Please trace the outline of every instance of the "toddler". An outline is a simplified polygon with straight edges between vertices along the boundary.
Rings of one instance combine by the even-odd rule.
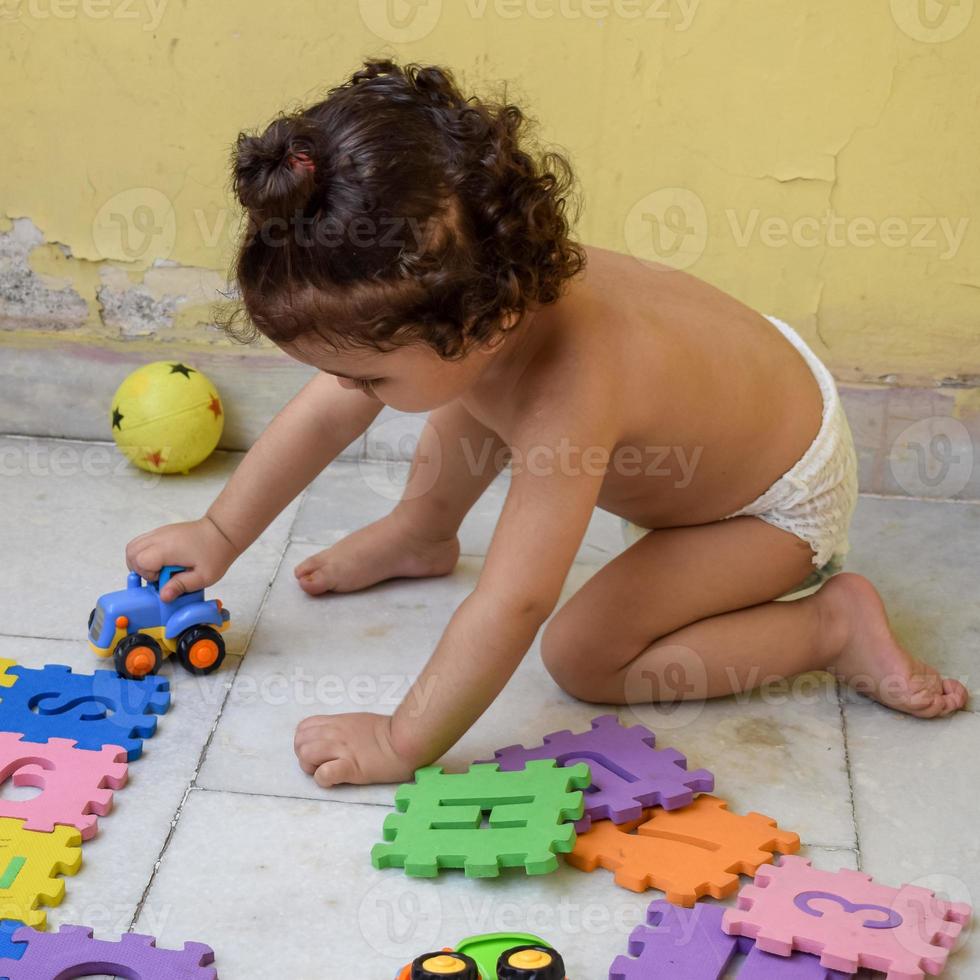
[[[876,588],[860,575],[837,574],[857,493],[853,443],[831,375],[794,331],[690,275],[573,241],[569,230],[572,175],[563,156],[534,150],[518,107],[465,97],[447,70],[372,60],[324,100],[237,141],[233,184],[249,220],[234,268],[242,299],[224,324],[236,332],[255,330],[318,373],[269,425],[203,518],[141,534],[126,547],[129,568],[152,580],[164,564],[187,566],[162,590],[166,599],[214,584],[283,508],[387,406],[428,415],[402,498],[389,515],[297,565],[297,584],[311,595],[351,592],[390,578],[447,575],[457,563],[459,523],[509,459],[510,488],[476,587],[455,612],[411,693],[391,717],[364,712],[311,717],[299,724],[294,743],[301,766],[321,784],[399,782],[449,749],[497,697],[552,612],[596,506],[621,517],[631,545],[597,572],[546,625],[540,646],[547,669],[565,691],[588,702],[635,703],[664,696],[653,680],[681,672],[670,696],[717,697],[813,669],[826,670],[894,709],[930,719],[964,707],[966,689],[910,655],[895,641]],[[811,594],[780,602],[806,582]]]

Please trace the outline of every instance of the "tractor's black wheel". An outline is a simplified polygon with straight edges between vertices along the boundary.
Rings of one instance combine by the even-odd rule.
[[[181,635],[176,652],[178,660],[182,667],[192,674],[199,675],[209,674],[218,669],[225,658],[225,643],[220,633],[211,627],[202,625],[189,628]]]
[[[540,945],[524,945],[507,950],[498,958],[497,975],[498,980],[565,980],[565,967],[561,956],[554,949]]]
[[[480,973],[477,965],[474,960],[464,954],[453,952],[440,951],[426,954],[417,958],[413,963],[410,976],[411,980],[440,980],[440,978],[451,978],[451,980],[480,980]]]
[[[116,646],[113,655],[115,668],[120,675],[128,679],[138,680],[157,673],[164,659],[160,645],[153,637],[142,633],[134,633],[123,637]]]

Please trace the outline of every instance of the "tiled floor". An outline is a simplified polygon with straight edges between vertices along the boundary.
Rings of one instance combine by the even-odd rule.
[[[293,725],[307,714],[358,708],[389,712],[421,666],[449,616],[476,579],[505,490],[499,481],[469,517],[461,533],[464,557],[454,575],[437,581],[390,583],[359,595],[310,600],[293,583],[295,562],[386,511],[404,467],[345,463],[331,467],[215,589],[236,617],[229,664],[218,676],[200,681],[167,666],[175,700],[98,837],[84,847],[85,865],[49,921],[90,924],[105,938],[130,928],[159,935],[162,946],[198,939],[215,946],[222,980],[387,978],[416,954],[473,933],[498,930],[538,932],[564,950],[571,977],[600,980],[654,893],[641,897],[614,887],[605,871],[586,876],[568,868],[540,880],[510,874],[497,881],[467,881],[451,873],[432,883],[370,868],[369,853],[393,796],[386,786],[320,791],[296,766],[291,746]],[[977,829],[980,723],[975,712],[933,724],[912,721],[854,697],[841,697],[816,675],[788,696],[754,696],[662,711],[650,706],[619,710],[624,721],[643,721],[688,755],[692,766],[711,767],[734,810],[765,812],[800,833],[815,864],[859,867],[893,884],[914,880],[962,901],[980,893],[980,833]],[[95,666],[83,640],[85,620],[95,596],[121,585],[124,542],[143,529],[199,515],[238,460],[220,454],[189,478],[155,480],[116,465],[107,446],[0,438],[0,655],[34,666],[57,661],[85,671]],[[865,498],[858,509],[851,566],[872,576],[884,591],[902,635],[975,688],[980,616],[975,587],[980,575],[980,506]],[[559,728],[583,728],[598,709],[569,699],[554,686],[533,650],[504,694],[446,761],[453,767]],[[598,514],[565,589],[568,595],[621,547],[616,520]],[[956,980],[980,977],[980,949],[967,941],[945,973]]]

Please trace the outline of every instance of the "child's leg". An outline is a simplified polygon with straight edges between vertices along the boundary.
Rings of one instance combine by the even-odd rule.
[[[892,636],[880,597],[868,581],[851,573],[834,577],[814,596],[790,602],[770,601],[801,582],[812,568],[810,547],[799,539],[752,516],[702,526],[659,530],[641,539],[598,572],[553,618],[542,639],[542,655],[554,678],[570,693],[588,701],[622,703],[720,696],[813,669],[827,669],[869,695],[897,709],[926,717],[948,714],[965,704],[966,690],[906,653]]]
[[[295,573],[301,587],[310,594],[356,591],[393,577],[420,577],[446,575],[456,566],[459,550],[456,534],[462,520],[499,472],[504,458],[502,441],[455,402],[430,414],[417,446],[401,501],[389,515],[362,528],[296,566]]]

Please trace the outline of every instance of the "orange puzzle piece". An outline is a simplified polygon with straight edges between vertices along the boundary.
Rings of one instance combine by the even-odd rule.
[[[606,821],[597,821],[589,832],[579,835],[574,849],[565,859],[575,867],[588,873],[600,866],[614,872],[616,884],[639,893],[649,888],[662,889],[670,903],[690,907],[705,894],[720,900],[739,888],[739,874],[754,875],[761,866],[773,862],[774,853],[791,854],[799,850],[800,840],[797,834],[778,829],[775,820],[758,813],[740,815],[729,812],[727,801],[708,795],[702,795],[682,809],[666,811],[659,807],[646,811],[642,819],[619,825]]]

